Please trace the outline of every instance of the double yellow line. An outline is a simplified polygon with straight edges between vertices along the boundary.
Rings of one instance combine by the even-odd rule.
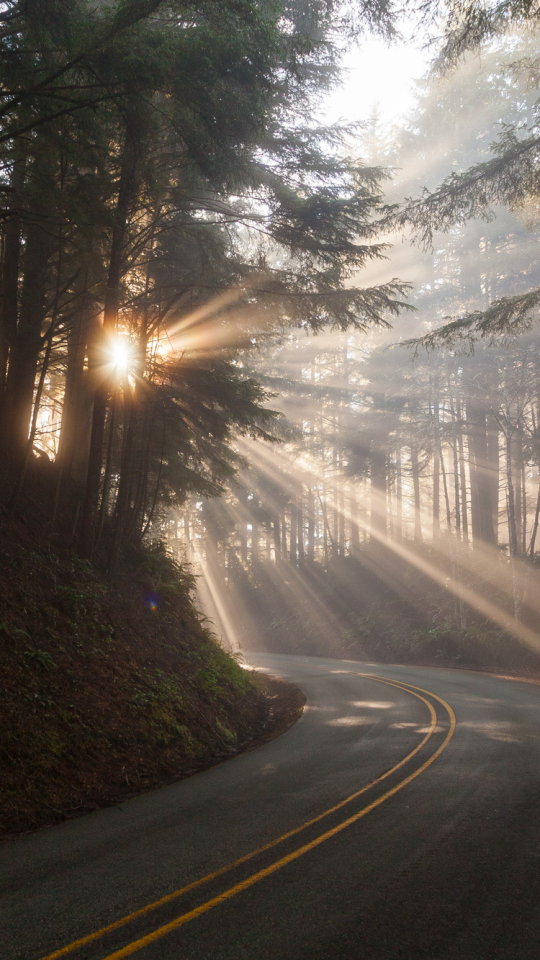
[[[337,811],[392,775],[407,763],[424,747],[435,731],[437,724],[437,716],[434,707],[422,694],[426,694],[442,705],[447,712],[449,723],[447,734],[439,747],[423,764],[393,787],[356,813],[302,846],[202,904],[107,956],[102,960],[121,960],[139,951],[164,936],[240,893],[317,847],[363,817],[402,789],[427,769],[445,749],[453,736],[456,724],[455,714],[450,705],[438,696],[419,687],[407,685],[370,674],[356,674],[410,693],[426,705],[430,715],[430,727],[421,742],[397,764],[367,785],[317,816],[229,864],[127,915],[112,923],[49,954],[40,960],[57,960],[152,911],[217,878],[312,826],[324,818]]]

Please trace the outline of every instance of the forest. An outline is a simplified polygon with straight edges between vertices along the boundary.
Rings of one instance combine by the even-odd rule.
[[[539,653],[540,383],[538,227],[538,58],[535,4],[424,2],[408,6],[406,16],[431,48],[431,68],[417,84],[414,109],[397,124],[386,124],[375,111],[367,122],[324,123],[324,99],[340,82],[342,52],[374,35],[397,43],[404,13],[386,0],[260,0],[124,0],[91,4],[85,0],[4,0],[0,10],[3,79],[1,119],[0,493],[4,523],[21,522],[113,579],[136,552],[162,544],[168,556],[198,577],[199,601],[226,645],[412,659],[533,670]]]

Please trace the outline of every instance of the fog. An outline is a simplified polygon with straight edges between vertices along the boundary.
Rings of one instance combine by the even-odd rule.
[[[195,499],[169,516],[164,526],[172,548],[200,574],[201,600],[224,642],[230,647],[341,655],[399,662],[411,660],[503,669],[531,669],[540,655],[540,583],[537,560],[540,495],[540,341],[533,311],[519,324],[481,335],[470,324],[461,334],[414,344],[453,319],[465,318],[539,287],[536,202],[525,194],[519,204],[493,201],[474,219],[462,211],[445,231],[434,229],[430,246],[411,227],[388,218],[386,259],[374,261],[349,282],[369,286],[398,278],[411,284],[408,310],[384,329],[287,333],[242,355],[242,362],[272,390],[271,406],[282,414],[277,445],[244,439],[237,446],[246,463],[222,500]],[[538,91],[529,71],[535,38],[515,34],[490,46],[480,57],[470,54],[452,71],[418,81],[407,113],[399,119],[374,111],[348,144],[360,162],[385,166],[384,204],[400,204],[493,157],[493,142],[513,123],[524,137],[534,117]]]

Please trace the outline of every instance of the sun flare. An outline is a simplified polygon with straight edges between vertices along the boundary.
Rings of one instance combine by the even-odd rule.
[[[133,357],[133,353],[131,345],[127,339],[118,337],[112,340],[110,346],[110,354],[115,373],[119,376],[123,377],[128,374]]]

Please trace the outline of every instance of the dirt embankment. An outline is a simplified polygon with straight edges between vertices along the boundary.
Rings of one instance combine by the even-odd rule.
[[[0,525],[0,665],[3,691],[0,700],[0,837],[31,829],[104,806],[182,778],[273,737],[292,724],[302,712],[303,693],[289,684],[245,670],[215,642],[190,601],[191,580],[158,549],[144,551],[111,582],[74,554],[40,540],[22,524],[9,521]]]

